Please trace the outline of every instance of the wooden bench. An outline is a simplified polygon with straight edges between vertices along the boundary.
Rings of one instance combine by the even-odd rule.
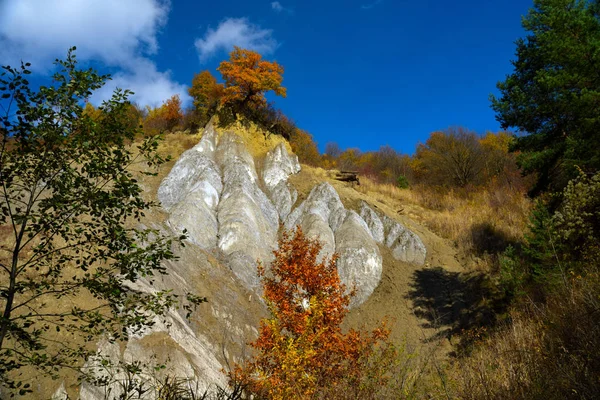
[[[338,171],[335,176],[334,179],[345,182],[349,182],[353,184],[355,183],[360,186],[360,182],[358,176],[358,171]]]

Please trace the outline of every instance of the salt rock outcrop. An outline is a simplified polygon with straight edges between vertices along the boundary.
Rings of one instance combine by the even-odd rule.
[[[307,236],[320,240],[323,245],[319,258],[328,257],[335,252],[339,253],[338,266],[338,271],[341,281],[349,288],[356,287],[356,295],[352,300],[351,306],[361,305],[368,298],[380,282],[382,271],[382,260],[379,250],[365,221],[355,211],[346,211],[335,189],[328,183],[323,183],[314,187],[307,199],[296,208],[288,217],[284,227],[289,230],[299,225]]]
[[[290,175],[300,172],[300,165],[298,161],[298,157],[294,154],[289,154],[284,144],[281,143],[266,154],[262,176],[268,195],[278,212],[280,218],[283,222],[289,214],[293,205],[297,199],[297,191],[287,182]]]
[[[355,211],[348,211],[346,217],[341,225],[335,233],[336,243],[336,251],[339,255],[337,266],[341,281],[351,288],[354,284],[357,292],[351,300],[350,307],[362,304],[365,300],[366,301],[378,285],[380,281],[382,272],[382,258],[380,254],[378,246],[372,237],[368,227],[364,220]]]
[[[220,171],[214,161],[214,151],[216,147],[216,133],[212,125],[208,125],[205,129],[201,141],[191,149],[184,152],[179,158],[171,170],[166,178],[162,181],[157,194],[159,200],[164,209],[168,211],[175,205],[184,200],[185,197],[191,193],[198,192],[205,195],[205,202],[213,209],[217,206],[222,187]]]
[[[422,265],[425,263],[426,255],[426,248],[421,239],[414,233],[398,222],[386,216],[383,217],[383,222],[386,234],[385,245],[391,249],[394,258],[401,261],[418,265]]]
[[[308,237],[319,240],[323,246],[319,257],[330,257],[335,251],[335,239],[334,232],[342,223],[346,215],[346,211],[335,189],[328,183],[321,183],[313,188],[306,200],[299,205],[295,210],[290,213],[284,225],[286,230],[292,230],[299,225]]]
[[[158,198],[165,210],[169,211],[169,217],[167,222],[175,232],[180,233],[187,229],[189,240],[193,243],[205,249],[215,248],[217,241],[218,225],[216,213],[220,194],[223,188],[220,170],[214,159],[214,152],[216,145],[216,133],[210,124],[205,130],[201,142],[193,148],[183,153],[170,172],[160,185],[158,192]]]
[[[233,271],[247,287],[254,288],[259,287],[256,265],[256,259],[268,264],[272,258],[272,251],[276,246],[279,223],[279,215],[275,207],[258,185],[258,178],[252,156],[248,152],[246,147],[239,137],[233,133],[227,132],[220,139],[215,154],[217,162],[222,167],[223,189],[218,208],[217,215],[219,226],[218,247],[226,256],[230,256],[235,265],[231,265]]]
[[[220,249],[226,258],[231,269],[247,288],[257,289],[259,284],[256,266],[257,259],[268,263],[276,246],[280,215],[295,202],[295,193],[288,189],[286,194],[282,185],[287,185],[287,175],[298,171],[297,157],[288,155],[285,147],[274,151],[268,163],[269,167],[265,181],[272,185],[272,197],[280,200],[281,207],[277,209],[259,186],[254,160],[240,137],[231,132],[226,132],[219,139],[212,125],[208,125],[199,144],[182,155],[160,186],[158,196],[163,208],[169,212],[167,223],[177,234],[187,230],[189,241],[204,249]]]
[[[426,256],[426,248],[419,236],[402,225],[398,222],[386,216],[381,219],[378,214],[363,201],[361,204],[360,214],[365,221],[370,231],[372,236],[378,243],[383,244],[392,250],[392,254],[394,258],[401,261],[418,265],[424,265]]]
[[[242,288],[232,272],[194,245],[189,245],[179,251],[180,260],[166,261],[168,275],[156,276],[152,285],[144,278],[127,283],[128,290],[151,293],[161,290],[172,289],[173,293],[183,298],[187,292],[209,296],[210,302],[201,305],[189,320],[185,318],[186,310],[172,307],[164,316],[154,318],[154,325],[140,332],[128,332],[128,340],[121,345],[103,340],[99,342],[97,354],[86,363],[83,369],[97,377],[110,376],[108,386],[95,386],[85,382],[80,389],[80,398],[87,400],[105,400],[107,390],[111,391],[111,398],[118,398],[126,374],[116,368],[120,362],[142,362],[142,372],[136,379],[146,380],[153,377],[163,379],[168,376],[186,381],[199,397],[208,387],[227,386],[227,378],[221,371],[233,361],[239,361],[247,342],[256,338],[258,321],[265,307],[260,302],[249,300],[249,292]],[[167,369],[156,372],[154,367],[162,364],[166,365]],[[104,366],[100,363],[102,358],[109,360],[112,365]],[[150,392],[146,398],[153,398]]]
[[[383,224],[381,220],[375,211],[368,206],[366,202],[362,201],[361,204],[360,215],[366,223],[371,233],[373,238],[378,244],[382,244],[384,240],[384,228]]]

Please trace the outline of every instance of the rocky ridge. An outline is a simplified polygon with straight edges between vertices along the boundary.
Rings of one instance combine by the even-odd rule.
[[[389,247],[397,260],[418,265],[424,265],[427,250],[420,238],[398,222],[373,210],[368,204],[363,202],[358,212],[346,209],[334,187],[326,182],[316,185],[302,202],[297,205],[298,194],[287,178],[301,170],[297,158],[281,143],[267,153],[263,160],[255,160],[240,137],[231,131],[219,135],[210,124],[204,131],[200,143],[182,154],[158,189],[158,199],[168,216],[161,230],[178,234],[187,232],[189,244],[178,262],[168,263],[169,274],[163,281],[153,285],[141,279],[132,290],[159,290],[163,288],[176,288],[176,293],[194,292],[198,290],[195,282],[207,278],[221,283],[219,293],[198,292],[209,297],[214,328],[206,328],[203,324],[209,316],[201,315],[190,323],[186,321],[181,310],[171,310],[166,317],[142,335],[132,336],[124,350],[105,342],[99,343],[99,352],[115,360],[146,360],[149,353],[159,351],[155,341],[159,338],[173,366],[171,373],[198,383],[198,388],[206,388],[210,384],[226,384],[221,371],[243,345],[257,335],[255,320],[266,310],[259,299],[260,289],[256,266],[257,259],[268,266],[282,229],[292,229],[299,224],[308,236],[320,240],[323,246],[320,258],[326,258],[335,252],[339,253],[338,270],[344,284],[357,290],[350,307],[358,307],[368,299],[380,282],[384,266],[379,246]],[[81,391],[82,399],[103,399],[95,388],[84,386]],[[261,172],[257,173],[256,162],[262,162]],[[228,336],[228,344],[222,339],[225,331]],[[93,367],[93,359],[86,367]]]

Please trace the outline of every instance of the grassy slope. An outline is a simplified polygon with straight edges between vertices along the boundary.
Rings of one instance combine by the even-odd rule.
[[[335,187],[346,207],[357,210],[361,199],[415,231],[427,246],[428,254],[425,267],[416,267],[394,260],[386,247],[380,248],[384,261],[384,269],[381,283],[367,302],[351,312],[346,322],[347,326],[372,328],[386,317],[390,317],[393,341],[428,355],[437,348],[436,354],[442,355],[451,349],[451,333],[468,308],[478,308],[485,299],[476,296],[472,299],[466,297],[464,292],[472,289],[461,277],[475,266],[486,265],[485,255],[475,253],[473,228],[484,223],[490,223],[494,231],[506,236],[518,238],[524,226],[524,217],[529,206],[524,200],[500,198],[501,194],[489,192],[466,200],[453,195],[443,196],[411,190],[400,190],[390,186],[382,186],[361,178],[362,185],[357,187],[331,179],[324,170],[303,165],[301,173],[289,179],[299,192],[298,205],[316,184],[327,181]],[[182,152],[194,146],[201,139],[201,133],[192,135],[176,133],[167,135],[160,149],[161,153],[171,155],[172,161],[163,166],[156,177],[140,176],[140,183],[149,197],[155,199],[158,187]],[[266,138],[255,130],[238,126],[233,129],[245,142],[255,158],[259,174],[264,154],[284,139],[273,135]],[[160,225],[167,216],[159,208],[147,214],[147,225]],[[201,329],[214,330],[219,322],[214,316],[195,323]],[[198,290],[204,295],[219,289],[203,281],[200,275]],[[44,390],[42,396],[48,396],[54,390]],[[258,322],[259,315],[255,315],[252,319]],[[45,381],[39,381],[40,386],[45,386]]]

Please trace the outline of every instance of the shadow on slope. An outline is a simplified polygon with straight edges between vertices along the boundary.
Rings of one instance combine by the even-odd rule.
[[[498,322],[507,309],[507,305],[502,294],[489,279],[483,273],[466,273],[452,272],[440,267],[415,270],[407,298],[412,301],[414,315],[426,321],[421,325],[425,328],[433,328],[438,330],[437,334],[429,340],[447,337],[451,342],[454,335],[461,334],[458,351],[467,350],[474,341],[484,335],[487,329]]]

